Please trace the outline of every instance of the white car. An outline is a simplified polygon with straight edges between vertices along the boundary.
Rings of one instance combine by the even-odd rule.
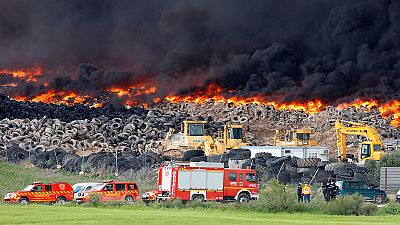
[[[399,202],[400,202],[400,189],[396,194],[396,201]]]
[[[74,193],[74,199],[75,199],[80,196],[78,195],[82,192],[90,190],[95,186],[103,183],[77,183],[72,186]]]

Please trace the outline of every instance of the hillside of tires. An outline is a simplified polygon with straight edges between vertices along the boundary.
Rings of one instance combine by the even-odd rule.
[[[389,125],[393,118],[383,118],[377,110],[357,109],[353,107],[342,110],[330,107],[316,114],[309,114],[302,111],[277,110],[270,106],[251,104],[238,106],[222,103],[209,102],[204,104],[186,103],[160,103],[149,108],[115,106],[110,104],[100,108],[92,108],[82,105],[71,106],[14,101],[5,96],[0,96],[0,158],[10,162],[27,161],[36,167],[50,169],[60,169],[71,172],[83,172],[95,173],[103,169],[110,172],[137,171],[143,168],[154,168],[164,161],[175,160],[220,162],[230,167],[255,168],[263,180],[275,178],[285,183],[312,180],[318,182],[343,177],[365,179],[365,169],[354,166],[335,163],[337,152],[334,130],[334,122],[337,118],[350,121],[361,122],[376,127],[384,139],[400,139],[400,129]],[[275,129],[306,128],[314,130],[312,136],[320,145],[329,146],[331,162],[322,162],[317,159],[301,159],[294,157],[274,157],[269,154],[261,153],[252,158],[248,150],[231,151],[222,155],[206,156],[200,151],[190,151],[180,157],[161,156],[158,152],[161,142],[170,128],[180,130],[181,122],[187,119],[205,120],[208,133],[215,137],[219,129],[227,122],[241,123],[247,129],[246,138],[252,145],[272,145]],[[358,137],[353,137],[348,140],[349,149],[355,149],[362,140]]]

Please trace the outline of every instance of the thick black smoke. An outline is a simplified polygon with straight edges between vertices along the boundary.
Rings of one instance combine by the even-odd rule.
[[[19,83],[18,88],[8,88],[2,92],[7,94],[31,96],[51,88],[59,90],[72,90],[99,96],[110,87],[123,87],[148,81],[159,88],[154,97],[163,97],[168,94],[186,92],[196,87],[203,87],[215,81],[226,90],[235,90],[232,94],[245,96],[262,95],[281,101],[320,99],[330,102],[351,100],[358,97],[387,99],[399,97],[400,90],[400,0],[255,0],[251,1],[233,0],[177,0],[173,1],[93,0],[70,0],[60,1],[44,0],[30,1],[16,0],[12,1],[2,0],[0,4],[0,68],[17,68],[38,65],[53,71],[41,79],[48,79],[48,86],[44,87],[25,82]],[[78,70],[72,74],[65,72],[77,66]]]

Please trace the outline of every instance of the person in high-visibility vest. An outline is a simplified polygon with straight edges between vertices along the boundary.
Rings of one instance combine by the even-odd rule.
[[[310,188],[309,184],[305,184],[302,190],[302,192],[304,199],[304,203],[310,203],[310,197],[312,192],[311,190],[311,186]]]

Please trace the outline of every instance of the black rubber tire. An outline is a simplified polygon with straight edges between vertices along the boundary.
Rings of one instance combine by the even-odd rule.
[[[255,158],[265,159],[273,157],[272,156],[272,154],[267,152],[260,152],[255,154]]]
[[[377,194],[374,199],[374,203],[379,204],[383,204],[385,201],[384,197],[380,194]]]
[[[316,167],[321,160],[322,159],[316,158],[302,158],[297,160],[297,167],[302,168],[312,167]]]
[[[125,203],[131,205],[134,203],[134,198],[131,196],[129,195],[125,197]]]
[[[19,201],[20,204],[25,205],[29,204],[30,202],[28,198],[24,197],[22,197]]]
[[[297,164],[297,160],[300,158],[293,156],[292,155],[290,162],[293,167],[297,167],[298,165]]]
[[[250,200],[250,196],[246,193],[240,193],[237,199],[238,202],[241,203],[248,203]]]
[[[292,166],[288,164],[285,166],[285,170],[292,174],[296,174],[297,172],[297,168]]]
[[[254,163],[259,165],[266,166],[266,160],[262,158],[255,158],[254,161]]]
[[[344,166],[340,167],[336,167],[333,172],[334,172],[335,175],[350,177],[354,177],[354,172],[352,168],[347,166]]]
[[[335,168],[344,166],[345,165],[347,164],[342,162],[337,162],[335,163],[331,163],[325,166],[325,171],[334,171]]]
[[[61,197],[58,197],[55,203],[58,204],[65,204],[67,202],[65,197],[63,196],[59,196]]]
[[[190,162],[207,162],[207,156],[197,156],[199,157],[194,157],[190,158]]]
[[[195,202],[204,202],[204,196],[199,194],[194,195],[192,197],[192,201]]]
[[[256,164],[255,166],[255,170],[259,172],[263,173],[268,171],[268,168],[264,166]]]
[[[228,152],[229,159],[239,160],[250,159],[251,157],[251,151],[247,149],[233,149]]]
[[[190,161],[191,158],[195,157],[204,156],[204,150],[200,149],[196,149],[192,150],[186,150],[183,154],[183,161]]]

